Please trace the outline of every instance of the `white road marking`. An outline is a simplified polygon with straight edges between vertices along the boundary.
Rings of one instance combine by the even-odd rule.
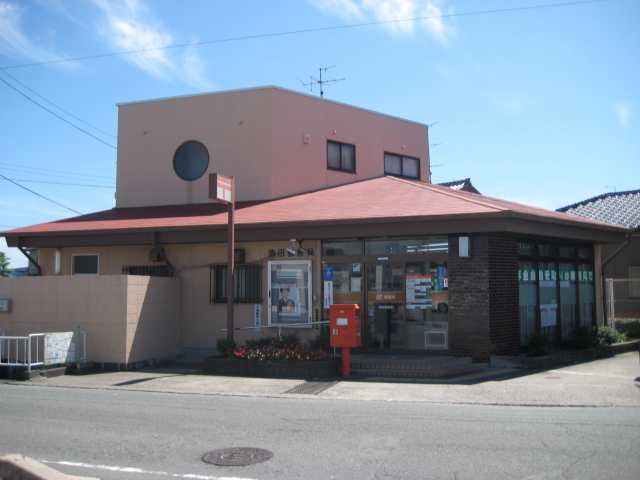
[[[136,473],[152,475],[159,475],[177,478],[193,479],[200,480],[257,480],[252,478],[240,477],[223,477],[193,474],[175,474],[167,472],[149,471],[137,468],[101,465],[95,465],[77,462],[59,461],[53,461],[39,460],[43,463],[48,464],[53,464],[77,467],[120,472],[127,473]]]

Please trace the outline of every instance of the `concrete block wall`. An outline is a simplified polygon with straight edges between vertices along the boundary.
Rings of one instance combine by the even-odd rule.
[[[12,312],[0,312],[0,327],[5,335],[20,336],[37,333],[77,331],[78,327],[87,333],[87,360],[91,362],[126,365],[135,362],[180,355],[182,346],[181,279],[135,276],[108,275],[96,276],[0,277],[0,298],[11,298],[13,305]]]

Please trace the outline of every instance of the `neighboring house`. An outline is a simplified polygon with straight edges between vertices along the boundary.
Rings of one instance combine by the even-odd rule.
[[[640,279],[640,190],[633,190],[621,192],[607,193],[558,209],[557,211],[589,219],[596,220],[630,228],[627,238],[622,242],[603,246],[602,251],[604,277],[619,279]]]
[[[470,178],[466,178],[466,179],[440,183],[437,185],[448,187],[454,189],[454,190],[465,191],[473,193],[480,194],[480,193],[472,184]]]
[[[358,303],[363,307],[362,353],[467,356],[486,361],[491,354],[518,354],[531,333],[539,332],[556,343],[569,339],[574,327],[602,321],[600,299],[595,293],[600,278],[601,244],[622,242],[629,229],[429,183],[428,126],[272,86],[252,89],[124,104],[119,106],[118,163],[115,209],[0,233],[11,247],[38,250],[28,256],[42,276],[0,280],[0,298],[13,298],[13,311],[0,314],[0,327],[14,335],[42,331],[86,329],[89,361],[127,365],[180,354],[195,359],[215,353],[216,340],[227,335],[228,206],[210,200],[212,173],[233,176],[235,184],[235,228],[234,324],[236,341],[296,330],[304,340],[314,335],[313,321],[327,319],[331,303]]]

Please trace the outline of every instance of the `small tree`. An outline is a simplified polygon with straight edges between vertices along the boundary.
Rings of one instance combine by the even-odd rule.
[[[4,277],[8,277],[14,271],[11,269],[9,269],[9,261],[10,259],[6,256],[4,252],[0,252],[0,276]]]

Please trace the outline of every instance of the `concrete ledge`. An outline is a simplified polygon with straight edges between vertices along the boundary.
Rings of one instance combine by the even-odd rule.
[[[493,368],[507,368],[530,369],[540,370],[552,368],[590,361],[614,356],[618,354],[635,351],[639,349],[640,341],[632,341],[604,347],[580,350],[570,350],[555,352],[548,355],[535,357],[519,356],[491,356],[490,365]]]
[[[289,360],[275,361],[271,360],[267,361],[250,360],[218,357],[208,357],[204,359],[203,368],[205,374],[215,375],[272,378],[297,379],[332,378],[338,376],[339,372],[340,360],[336,358],[320,361],[305,361]]]
[[[15,480],[77,480],[81,479],[90,480],[100,480],[94,477],[81,477],[64,474],[54,469],[22,455],[14,454],[9,454],[0,457],[0,479]]]

